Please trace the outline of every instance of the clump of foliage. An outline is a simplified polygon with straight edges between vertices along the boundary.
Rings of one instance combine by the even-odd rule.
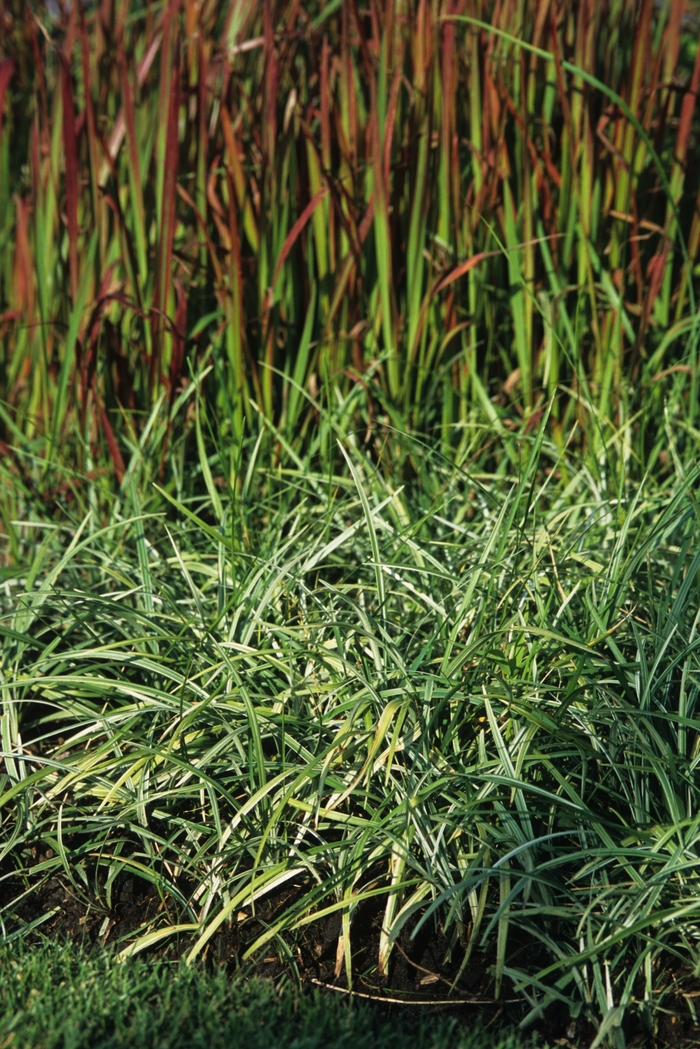
[[[9,931],[25,897],[56,876],[103,919],[99,933],[109,936],[120,876],[130,874],[152,884],[163,902],[123,944],[128,955],[185,935],[191,962],[231,923],[242,931],[269,895],[293,889],[245,945],[244,958],[275,947],[294,964],[294,944],[311,924],[339,915],[336,975],[350,986],[370,970],[357,971],[355,922],[366,904],[380,901],[382,916],[369,968],[381,978],[391,973],[392,955],[405,927],[414,937],[427,921],[445,939],[454,987],[474,954],[491,966],[490,994],[497,999],[506,980],[528,1005],[525,1023],[554,1001],[618,1031],[629,1008],[648,1018],[663,999],[667,958],[693,969],[698,963],[698,737],[700,559],[693,538],[698,534],[697,470],[679,470],[668,488],[621,488],[615,501],[601,493],[586,466],[545,440],[545,420],[513,480],[479,477],[409,444],[422,478],[394,489],[351,439],[341,446],[346,469],[315,473],[309,461],[291,460],[270,474],[250,455],[243,493],[219,493],[209,460],[200,463],[210,493],[181,502],[162,493],[173,514],[143,514],[135,491],[99,529],[90,513],[76,526],[17,525],[18,561],[5,572],[2,833],[11,868],[3,880],[17,888],[2,912]]]

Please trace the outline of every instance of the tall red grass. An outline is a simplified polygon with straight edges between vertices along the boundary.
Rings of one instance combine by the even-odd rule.
[[[531,425],[551,399],[553,433],[564,441],[576,420],[591,447],[607,427],[624,428],[643,411],[645,427],[660,414],[664,397],[693,424],[698,380],[696,305],[700,220],[697,9],[685,0],[666,3],[533,0],[345,0],[333,2],[172,0],[160,5],[104,0],[90,7],[5,5],[0,18],[0,366],[3,438],[12,444],[40,432],[52,436],[48,455],[102,451],[123,475],[125,426],[137,427],[165,392],[167,404],[209,353],[219,381],[208,386],[223,431],[240,440],[252,403],[291,439],[305,426],[304,387],[323,394],[361,382],[372,419],[380,408],[406,429],[438,433],[451,454],[483,423],[503,433]],[[650,454],[642,427],[638,454]]]

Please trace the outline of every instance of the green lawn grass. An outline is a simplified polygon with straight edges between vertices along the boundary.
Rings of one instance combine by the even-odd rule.
[[[511,1036],[488,1034],[478,1021],[471,1024],[446,1018],[382,1014],[363,1002],[345,1002],[328,993],[295,991],[290,985],[278,988],[270,981],[236,976],[165,960],[147,963],[138,958],[119,963],[111,953],[92,954],[57,944],[23,949],[0,947],[0,1044],[5,1049],[210,1049],[442,1049],[518,1049],[530,1044]]]

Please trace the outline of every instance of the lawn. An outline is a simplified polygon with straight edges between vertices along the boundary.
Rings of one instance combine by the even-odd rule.
[[[700,545],[698,383],[700,14],[693,4],[403,3],[105,3],[96,6],[9,4],[0,14],[0,684],[0,966],[0,1046],[259,1044],[321,1045],[506,1047],[515,1037],[589,1047],[697,1044],[700,983]]]
[[[53,945],[23,950],[0,948],[0,1044],[18,1049],[95,1049],[157,1046],[161,1049],[264,1049],[274,1045],[306,1049],[407,1049],[518,1049],[521,1044],[513,1035],[490,1036],[479,1023],[459,1023],[454,1019],[398,1014],[385,1005],[382,1013],[362,1002],[353,1002],[350,1008],[336,997],[314,993],[303,996],[290,987],[255,977],[229,979],[223,970],[211,972],[164,960],[146,963],[138,959],[119,965],[108,954],[91,955]]]

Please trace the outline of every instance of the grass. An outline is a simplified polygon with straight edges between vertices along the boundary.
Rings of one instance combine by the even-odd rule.
[[[223,970],[212,972],[163,960],[146,965],[139,958],[120,965],[105,954],[97,956],[55,945],[27,952],[0,948],[0,1044],[18,1049],[101,1049],[118,1046],[143,1047],[158,1045],[162,1049],[265,1049],[272,1044],[302,1049],[356,1049],[401,1049],[409,1045],[422,1049],[516,1049],[518,1044],[512,1036],[490,1036],[477,1024],[470,1030],[451,1021],[419,1018],[414,1023],[381,1017],[360,1002],[348,1008],[336,997],[314,993],[302,996],[289,987],[277,990],[269,980],[228,978]]]
[[[314,430],[314,411],[300,391],[311,391],[330,412],[338,389],[345,398],[359,385],[356,427],[385,416],[402,431],[425,434],[458,460],[488,427],[498,435],[532,425],[553,398],[549,428],[563,446],[574,424],[594,455],[601,455],[609,429],[626,430],[642,469],[652,468],[666,441],[661,412],[666,399],[682,426],[696,426],[698,329],[695,306],[700,229],[695,98],[700,72],[696,3],[580,4],[462,2],[449,6],[419,0],[385,3],[172,3],[94,9],[6,5],[0,25],[0,112],[0,247],[0,376],[5,393],[0,435],[19,454],[39,449],[48,478],[67,449],[83,474],[108,461],[121,481],[131,446],[163,394],[170,405],[206,360],[212,364],[207,395],[235,447],[261,412],[293,444]]]
[[[490,971],[489,996],[498,999],[507,983],[522,1000],[525,1027],[555,1001],[607,1029],[620,1029],[627,1012],[652,1019],[673,989],[666,980],[669,957],[692,974],[698,968],[698,640],[697,468],[679,470],[664,489],[621,485],[616,500],[600,492],[585,466],[545,440],[545,422],[525,448],[518,478],[503,481],[462,471],[409,441],[417,476],[395,490],[351,441],[324,473],[294,459],[270,475],[251,454],[241,498],[215,485],[217,462],[201,461],[201,475],[212,474],[211,492],[146,515],[134,498],[100,528],[89,515],[71,527],[17,526],[17,569],[5,571],[3,833],[17,895],[2,909],[8,935],[24,898],[58,875],[109,930],[119,878],[128,872],[151,883],[164,904],[119,945],[126,956],[186,936],[190,963],[228,926],[243,930],[245,959],[273,947],[292,967],[308,926],[339,915],[336,974],[348,988],[391,972],[392,954],[406,926],[408,951],[425,922],[441,937],[455,983],[473,955]],[[364,909],[378,903],[382,919],[370,949],[353,941]],[[291,890],[270,918],[255,926],[256,909],[284,886]]]
[[[291,979],[412,995],[438,983],[446,995],[505,1007],[524,1031],[550,1017],[616,1049],[641,1036],[663,1043],[671,1014],[695,1037],[699,948],[700,577],[698,483],[698,87],[700,72],[695,5],[499,3],[191,3],[3,8],[0,14],[0,673],[0,919],[8,965],[41,975],[26,950],[60,928],[118,953],[111,980],[206,980],[200,962],[277,960]],[[156,952],[168,956],[151,971],[138,965]],[[65,965],[109,966],[97,956]]]

